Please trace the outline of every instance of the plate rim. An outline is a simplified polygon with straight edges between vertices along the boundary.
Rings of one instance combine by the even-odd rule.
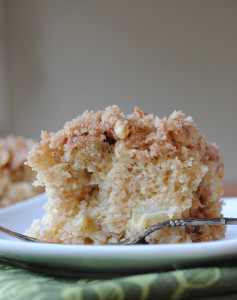
[[[87,270],[94,271],[98,271],[98,265],[105,262],[103,270],[109,272],[114,272],[120,270],[123,266],[123,271],[127,272],[131,269],[135,262],[138,262],[137,269],[144,269],[141,262],[139,267],[139,261],[147,261],[148,263],[147,268],[160,266],[165,267],[176,262],[187,263],[191,261],[206,261],[212,259],[217,259],[237,257],[237,237],[229,240],[222,240],[206,242],[171,244],[141,245],[133,245],[129,246],[121,245],[70,245],[46,243],[38,244],[31,242],[27,242],[15,240],[9,240],[0,238],[0,258],[7,259],[11,261],[17,260],[23,263],[31,264],[36,260],[38,264],[42,266],[50,265],[54,267],[59,267],[63,269],[71,269],[80,267],[83,260],[87,261],[91,260],[95,263],[94,267],[88,266]],[[32,199],[28,199],[22,203],[18,203],[10,207],[0,209],[0,213],[8,212],[24,206],[32,203]],[[222,198],[225,203],[232,201],[237,203],[237,197]],[[34,197],[41,201],[45,194]],[[117,265],[113,271],[113,263]],[[122,267],[118,266],[122,261]],[[128,264],[124,268],[124,263]],[[59,264],[56,266],[57,259]],[[72,265],[74,260],[75,266]]]

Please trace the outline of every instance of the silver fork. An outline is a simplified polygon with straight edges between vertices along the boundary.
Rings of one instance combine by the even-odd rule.
[[[215,225],[237,225],[237,218],[192,218],[188,219],[181,219],[169,220],[157,223],[152,225],[145,229],[142,233],[134,235],[120,242],[109,245],[134,245],[138,243],[145,238],[145,237],[158,230],[171,227],[171,228],[185,226],[192,226]],[[22,240],[27,241],[39,243],[52,243],[38,239],[18,233],[14,231],[8,229],[4,227],[0,226],[0,231],[1,231],[14,237]]]

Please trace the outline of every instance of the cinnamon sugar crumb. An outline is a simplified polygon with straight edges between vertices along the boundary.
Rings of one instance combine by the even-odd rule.
[[[120,120],[117,120],[115,124],[114,130],[116,135],[117,135],[118,138],[123,139],[124,139],[128,136],[129,132],[127,125]]]

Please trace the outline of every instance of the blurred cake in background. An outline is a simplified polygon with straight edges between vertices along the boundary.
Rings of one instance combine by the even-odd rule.
[[[0,207],[5,207],[15,203],[32,197],[44,191],[43,187],[36,187],[31,184],[35,179],[35,172],[31,170],[30,166],[25,165],[26,158],[29,151],[35,143],[35,141],[26,138],[9,136],[4,139],[0,139]]]

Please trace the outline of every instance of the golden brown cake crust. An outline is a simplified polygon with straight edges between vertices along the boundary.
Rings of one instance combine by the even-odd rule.
[[[35,141],[28,139],[28,140],[21,137],[8,136],[8,137],[4,139],[0,139],[0,207],[4,207],[10,205],[14,203],[31,197],[43,191],[43,188],[35,188],[32,184],[36,177],[36,174],[29,167],[25,165],[27,155],[29,151],[35,143]]]
[[[214,144],[209,145],[206,140],[190,117],[186,118],[182,112],[175,111],[169,118],[160,119],[150,114],[146,114],[136,107],[133,113],[127,116],[120,112],[119,107],[114,105],[96,113],[86,111],[80,116],[64,125],[64,129],[54,134],[43,132],[41,142],[35,145],[28,157],[28,164],[38,172],[38,184],[46,186],[49,202],[46,207],[46,214],[41,223],[34,223],[29,233],[39,237],[41,230],[39,226],[44,225],[42,238],[59,242],[80,243],[96,243],[100,244],[117,241],[134,233],[160,218],[191,217],[220,217],[222,204],[220,198],[222,191],[221,180],[224,174],[224,165],[218,147]],[[149,237],[146,242],[153,243],[199,241],[221,239],[224,235],[225,228],[207,227],[180,229],[164,230]],[[155,216],[152,210],[159,212]]]

